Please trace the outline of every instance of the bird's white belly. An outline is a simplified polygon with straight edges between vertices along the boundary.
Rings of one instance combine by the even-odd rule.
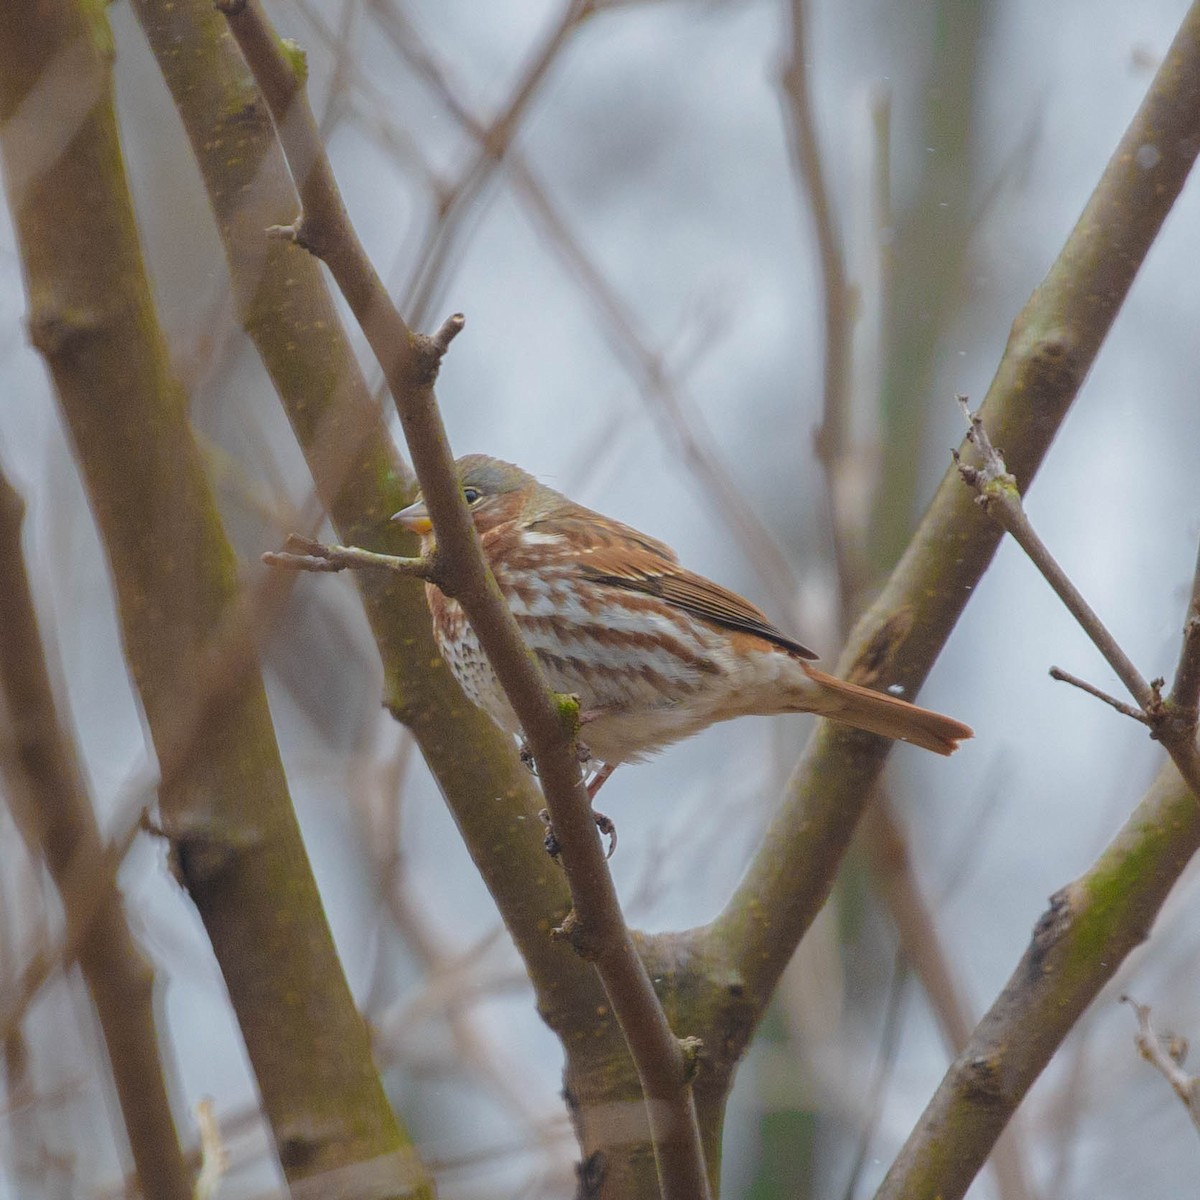
[[[606,643],[597,643],[586,631],[596,620],[595,612],[575,613],[558,597],[547,595],[544,604],[555,616],[538,612],[536,607],[509,599],[527,643],[534,652],[553,692],[577,695],[584,723],[579,736],[594,760],[612,764],[639,761],[717,721],[748,712],[776,712],[796,709],[784,696],[806,680],[794,658],[773,647],[760,653],[734,654],[725,633],[690,622],[684,627],[673,621],[662,632],[676,639],[687,637],[687,655],[696,662],[685,662],[660,647],[622,641],[619,635],[624,622],[640,633],[646,629],[646,615],[617,606],[603,614],[604,627],[613,633]],[[438,636],[440,651],[468,697],[506,731],[520,735],[520,724],[471,627],[465,620],[453,621],[453,637]]]

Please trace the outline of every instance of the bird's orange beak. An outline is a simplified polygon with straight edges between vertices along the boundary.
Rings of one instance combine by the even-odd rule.
[[[410,531],[422,536],[426,535],[432,531],[432,524],[427,509],[423,500],[418,499],[414,503],[394,514],[391,519]]]

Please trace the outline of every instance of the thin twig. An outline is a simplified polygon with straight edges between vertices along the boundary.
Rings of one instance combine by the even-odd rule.
[[[413,322],[420,325],[429,315],[439,286],[446,276],[446,264],[468,216],[478,219],[478,206],[474,203],[501,167],[534,100],[577,27],[589,16],[592,8],[591,0],[568,0],[532,57],[497,116],[480,129],[472,156],[454,184],[441,191],[436,219],[419,251],[409,284],[403,291],[402,308]],[[437,88],[444,85],[445,73],[424,46],[416,28],[397,5],[379,0],[366,0],[377,20],[408,48],[406,57],[426,82]]]
[[[849,626],[859,585],[865,574],[865,522],[855,519],[866,512],[866,505],[847,503],[849,490],[858,478],[851,436],[851,360],[852,308],[849,287],[810,96],[806,34],[807,0],[792,0],[790,7],[790,56],[782,77],[791,156],[800,194],[807,202],[818,252],[823,293],[824,349],[822,419],[813,441],[823,471],[837,563],[843,631]]]
[[[1170,1036],[1161,1036],[1156,1033],[1150,1020],[1151,1006],[1139,1004],[1126,994],[1120,998],[1133,1008],[1137,1017],[1139,1029],[1135,1037],[1135,1043],[1142,1057],[1163,1075],[1184,1105],[1193,1123],[1200,1132],[1200,1077],[1189,1074],[1182,1067],[1187,1048],[1186,1041]]]
[[[969,424],[968,439],[978,450],[983,465],[977,468],[963,462],[956,451],[954,455],[962,480],[977,493],[977,502],[1019,544],[1137,701],[1154,737],[1162,743],[1196,797],[1200,801],[1200,752],[1196,744],[1196,711],[1176,711],[1161,698],[1162,680],[1146,681],[1040,539],[1025,512],[1015,478],[1007,470],[1003,459],[992,444],[980,416],[971,412],[964,396],[958,399]],[[1192,669],[1189,658],[1196,652],[1195,622],[1190,617],[1186,624],[1181,666],[1186,681]]]
[[[21,545],[24,504],[0,470],[0,572],[5,582],[0,592],[0,698],[12,729],[13,746],[0,750],[0,775],[7,786],[9,807],[33,860],[44,862],[62,901],[66,927],[99,1021],[126,1132],[143,1193],[150,1200],[187,1200],[191,1183],[171,1113],[153,1001],[154,972],[132,937],[116,882],[117,862],[105,853],[83,770],[54,696]],[[97,870],[94,899],[75,887],[80,866],[89,872]],[[47,967],[65,960],[44,953],[22,972],[23,996],[31,996],[29,968],[39,962]],[[2,1035],[7,1038],[17,1027],[7,1021]]]
[[[195,1113],[200,1135],[201,1167],[195,1181],[193,1193],[194,1200],[214,1200],[222,1180],[228,1173],[230,1165],[230,1156],[224,1143],[214,1109],[212,1098],[204,1097],[196,1104]]]
[[[727,524],[748,561],[765,582],[775,606],[786,612],[795,604],[796,575],[787,554],[747,500],[726,467],[716,443],[695,414],[686,415],[684,400],[662,357],[644,340],[638,319],[580,242],[518,146],[508,147],[503,160],[514,192],[549,240],[570,273],[602,317],[614,350],[637,380],[651,415],[678,448],[681,460],[713,501],[716,516]],[[468,133],[485,146],[489,128],[459,100],[445,72],[409,26],[399,31],[391,21],[382,23],[383,30],[395,48],[431,86],[448,111]]]
[[[806,0],[792,0],[790,7],[790,57],[782,78],[793,168],[799,190],[809,208],[821,269],[825,339],[822,421],[813,442],[822,467],[838,583],[841,637],[845,636],[859,612],[870,581],[867,554],[870,478],[874,474],[863,466],[873,453],[870,448],[853,440],[852,346],[853,306],[810,93]],[[865,815],[861,835],[868,854],[873,881],[890,914],[902,952],[897,959],[898,973],[913,968],[937,1017],[951,1057],[965,1045],[972,1027],[967,1003],[932,914],[923,897],[904,830],[887,789],[880,786]],[[1018,1143],[1010,1137],[999,1144],[991,1160],[1003,1200],[1026,1200],[1030,1192]],[[881,163],[877,179],[877,214],[880,227],[891,225],[888,195],[886,105],[877,105],[877,129]],[[880,237],[881,274],[891,253],[890,241]],[[885,1046],[880,1056],[881,1068],[895,1059]],[[884,1037],[895,1035],[895,1024],[885,1022]],[[866,1153],[868,1138],[864,1136],[859,1155]],[[857,1169],[848,1190],[855,1187]]]
[[[1149,713],[1157,700],[1152,689],[1043,543],[1025,513],[1016,479],[1009,473],[1002,457],[992,444],[980,415],[971,412],[966,397],[959,395],[958,400],[968,424],[968,439],[979,451],[983,465],[978,468],[965,464],[955,452],[960,477],[978,493],[977,501],[1018,543],[1125,685],[1144,712]]]
[[[388,570],[402,576],[421,579],[437,583],[441,578],[436,557],[414,558],[395,556],[371,551],[358,547],[324,543],[293,533],[286,538],[284,551],[263,552],[260,560],[267,566],[289,570],[322,573],[334,573],[349,569]]]
[[[1140,710],[1112,696],[1084,680],[1056,666],[1051,666],[1049,673],[1051,678],[1071,685],[1102,701],[1124,715],[1145,725],[1151,725],[1150,719]]]
[[[486,565],[458,483],[450,449],[432,391],[438,364],[462,320],[448,322],[434,339],[414,336],[393,304],[351,226],[301,84],[256,2],[224,5],[231,30],[267,101],[301,198],[302,214],[295,227],[297,240],[324,259],[364,331],[392,392],[439,545],[439,561],[518,717],[534,756],[567,871],[579,931],[626,1039],[641,1082],[663,1196],[668,1200],[698,1200],[708,1195],[708,1183],[686,1056],[668,1023],[624,920],[603,855],[575,754],[536,660],[530,655]]]

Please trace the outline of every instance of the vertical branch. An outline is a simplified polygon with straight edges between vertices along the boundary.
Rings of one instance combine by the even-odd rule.
[[[851,368],[852,315],[851,296],[817,131],[809,85],[806,0],[790,0],[790,58],[781,78],[788,103],[784,106],[790,132],[789,146],[800,192],[808,204],[821,272],[824,342],[822,418],[813,443],[824,474],[836,558],[843,630],[847,627],[856,609],[857,586],[865,574],[862,540],[864,530],[855,515],[865,515],[866,505],[849,493],[863,473],[855,471],[855,452],[852,442],[852,407]]]
[[[5,181],[29,296],[31,338],[48,366],[110,564],[124,646],[161,763],[174,758],[180,715],[207,704],[184,768],[160,792],[163,828],[172,841],[179,873],[204,922],[228,988],[285,1174],[293,1184],[338,1169],[369,1172],[396,1196],[428,1197],[432,1187],[393,1114],[372,1063],[367,1033],[344,978],[295,820],[248,627],[233,645],[238,659],[214,691],[199,694],[216,637],[237,605],[236,571],[187,420],[185,399],[171,369],[146,278],[112,106],[110,34],[101,9],[69,0],[46,0],[34,6],[0,6],[0,118]]]
[[[971,225],[972,132],[977,92],[981,82],[980,59],[992,6],[985,0],[965,5],[955,0],[938,0],[928,8],[925,26],[936,41],[928,62],[928,77],[914,81],[915,93],[926,98],[919,138],[931,151],[922,157],[919,185],[909,204],[893,210],[886,280],[892,285],[884,295],[884,342],[882,392],[880,404],[882,454],[879,494],[888,500],[874,509],[869,551],[874,570],[889,570],[909,538],[917,512],[918,472],[933,410],[928,402],[938,347],[958,294]]]
[[[1025,488],[1040,465],[1200,150],[1200,7],[1193,7],[1055,263],[1019,315],[983,408],[993,440],[1006,448],[1009,468]],[[747,873],[722,914],[699,938],[716,954],[721,943],[746,972],[745,991],[750,998],[769,995],[792,950],[825,899],[835,871],[882,766],[884,750],[852,734],[821,727],[792,778],[789,797],[773,821]],[[853,631],[841,665],[846,670],[887,660],[892,679],[909,689],[919,684],[993,557],[1001,534],[984,520],[954,470],[948,473],[881,595]],[[1148,143],[1161,151],[1151,163],[1137,150]],[[968,446],[963,459],[978,461]]]
[[[134,0],[134,7],[178,108],[202,175],[225,251],[240,316],[277,390],[320,497],[342,541],[381,550],[414,549],[413,540],[387,519],[412,497],[413,478],[393,446],[380,410],[370,396],[319,261],[286,241],[264,237],[264,230],[294,217],[297,196],[266,107],[222,17],[208,0]],[[534,981],[542,1005],[558,1014],[572,996],[581,1013],[593,1011],[603,997],[590,969],[548,942],[544,934],[545,913],[564,911],[570,897],[560,872],[546,870],[540,840],[529,835],[542,801],[529,774],[518,761],[511,742],[482,711],[465,701],[434,646],[422,589],[386,571],[354,572],[385,672],[385,703],[394,717],[412,731]],[[480,795],[504,795],[505,804],[480,804]]]
[[[432,338],[414,334],[395,308],[350,223],[300,80],[283,54],[256,0],[222,0],[221,8],[269,106],[301,199],[301,216],[287,233],[325,261],[365,334],[391,390],[437,538],[432,567],[441,589],[459,600],[519,720],[535,760],[571,887],[573,944],[594,964],[636,1065],[664,1200],[704,1200],[710,1187],[699,1131],[687,1057],[672,1031],[624,920],[599,842],[571,737],[484,559],[460,486],[432,387],[442,358],[465,322],[459,314],[448,319]]]
[[[870,451],[853,440],[852,343],[852,302],[813,109],[808,65],[807,0],[790,0],[790,59],[783,77],[793,165],[800,191],[807,201],[820,262],[825,339],[822,421],[815,438],[815,450],[823,471],[838,581],[840,622],[843,637],[859,613],[870,582],[867,537],[872,498],[867,492],[870,473],[863,464]],[[873,881],[889,911],[907,964],[914,968],[940,1024],[946,1042],[956,1053],[966,1042],[970,1028],[965,1000],[931,913],[922,895],[900,821],[888,792],[879,787],[864,817],[863,842],[869,859]],[[1012,1200],[1029,1195],[1022,1162],[1007,1139],[994,1160],[1003,1195]],[[885,160],[876,184],[883,190],[876,205],[882,213],[889,207]],[[876,110],[882,152],[886,159],[886,106]],[[876,505],[888,505],[893,498],[884,490],[875,493]],[[884,288],[888,287],[889,273],[881,270]]]
[[[153,1009],[154,973],[133,941],[111,869],[104,883],[103,895],[91,912],[77,912],[70,880],[77,864],[105,861],[101,838],[71,740],[59,715],[46,666],[20,542],[23,504],[5,475],[0,471],[0,604],[0,689],[16,740],[12,757],[0,755],[14,817],[34,861],[43,860],[62,898],[68,928],[77,939],[80,969],[97,1013],[138,1178],[147,1200],[189,1200],[192,1183],[172,1119]]]

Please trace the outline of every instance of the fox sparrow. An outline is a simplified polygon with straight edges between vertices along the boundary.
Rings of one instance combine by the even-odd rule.
[[[522,633],[555,692],[577,695],[588,754],[599,767],[589,790],[593,794],[619,763],[635,762],[718,721],[744,716],[810,712],[948,756],[973,731],[965,724],[907,701],[835,678],[808,664],[817,655],[773,626],[761,611],[738,595],[683,568],[670,547],[623,524],[578,505],[514,465],[483,455],[469,455],[456,462],[461,485],[487,560]],[[504,729],[519,735],[520,726],[459,604],[428,583],[427,594],[439,650],[468,697]],[[432,546],[432,526],[421,498],[393,518],[421,536],[423,552]]]

